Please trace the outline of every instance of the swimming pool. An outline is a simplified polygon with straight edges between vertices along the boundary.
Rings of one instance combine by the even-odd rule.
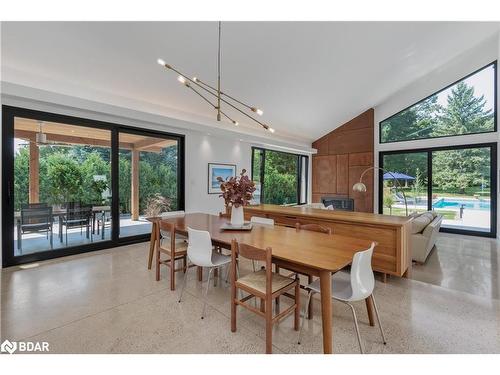
[[[461,199],[445,198],[441,198],[433,204],[433,208],[444,208],[459,209],[463,205],[465,209],[480,210],[485,211],[489,211],[491,207],[491,204],[489,200],[469,200]]]

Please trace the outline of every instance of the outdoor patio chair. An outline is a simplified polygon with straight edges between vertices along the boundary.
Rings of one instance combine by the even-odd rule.
[[[45,232],[48,240],[50,234],[50,246],[52,249],[53,243],[53,222],[52,207],[48,207],[45,203],[45,206],[33,207],[25,207],[21,208],[21,214],[17,229],[18,233],[18,248],[22,253],[22,234],[32,233]]]
[[[66,214],[61,216],[61,220],[60,225],[65,227],[65,238],[66,246],[68,243],[68,229],[75,228],[80,228],[80,234],[83,235],[83,227],[86,231],[86,238],[92,238],[91,223],[92,225],[92,205],[83,205],[79,203],[72,202],[66,205]],[[62,243],[62,231],[61,234],[60,240]]]

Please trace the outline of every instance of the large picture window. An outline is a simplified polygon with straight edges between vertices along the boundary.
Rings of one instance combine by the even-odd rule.
[[[143,241],[150,237],[151,224],[146,219],[150,203],[161,202],[164,211],[184,210],[184,140],[183,136],[80,118],[18,108],[2,106],[2,154],[3,194],[2,198],[3,236],[3,267],[85,252],[137,241]]]
[[[419,102],[380,122],[379,126],[380,138],[380,143],[385,143],[470,134],[484,133],[496,131],[496,61]]]
[[[259,148],[252,148],[252,179],[256,184],[257,191],[254,194],[254,200],[258,203],[266,203],[284,205],[304,204],[307,203],[307,176],[308,158],[307,156],[277,151]]]

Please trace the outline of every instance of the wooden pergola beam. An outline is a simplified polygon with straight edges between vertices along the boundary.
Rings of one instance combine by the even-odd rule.
[[[39,147],[34,143],[30,141],[29,148],[29,203],[39,203]]]
[[[140,152],[136,149],[132,149],[131,166],[131,212],[132,220],[137,221],[139,218],[139,158]]]
[[[139,150],[153,146],[159,143],[165,142],[166,140],[167,139],[158,138],[148,137],[133,143],[134,148]]]
[[[76,136],[58,134],[46,133],[47,141],[50,141],[64,143],[78,145],[87,145],[101,147],[111,147],[111,141],[106,140],[89,138]],[[14,137],[17,138],[30,140],[34,140],[37,132],[22,130],[14,130]],[[133,143],[120,142],[118,146],[122,149],[133,149]]]

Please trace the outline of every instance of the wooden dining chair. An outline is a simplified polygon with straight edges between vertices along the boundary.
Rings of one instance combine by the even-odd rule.
[[[269,247],[262,249],[242,243],[238,244],[234,239],[231,244],[231,331],[236,333],[236,308],[239,305],[265,318],[266,324],[266,354],[272,354],[272,331],[273,325],[294,311],[294,330],[299,331],[300,311],[300,293],[299,280],[283,276],[276,273],[272,272],[272,249]],[[236,265],[236,261],[239,256],[252,260],[264,262],[266,268],[256,272],[252,272],[239,278]],[[294,294],[294,303],[283,312],[273,315],[272,301],[279,296],[292,289],[295,289]],[[245,303],[248,300],[253,298],[260,299],[260,310]],[[249,294],[241,299],[237,297],[238,295],[238,289]]]
[[[327,227],[317,224],[306,224],[296,223],[296,230],[298,231],[303,230],[312,231],[320,233],[324,233],[330,235],[334,233],[331,228]],[[313,300],[309,298],[307,309],[307,318],[312,320],[313,312]],[[295,274],[300,275],[307,277],[307,284],[311,284],[313,281],[313,276],[292,270],[285,269]],[[278,311],[279,309],[279,298],[275,300]],[[304,285],[299,286],[303,289],[307,287]],[[276,272],[279,272],[279,269],[276,265]]]
[[[170,270],[170,289],[175,291],[175,272],[181,271],[186,272],[187,262],[187,242],[183,239],[176,239],[175,224],[160,220],[156,226],[157,230],[156,237],[158,239],[156,242],[156,281],[160,281],[160,267],[162,264],[168,266]],[[176,261],[183,260],[182,267],[176,269]],[[167,255],[167,258],[162,260],[161,256],[162,253]],[[163,239],[161,236],[163,232]]]

